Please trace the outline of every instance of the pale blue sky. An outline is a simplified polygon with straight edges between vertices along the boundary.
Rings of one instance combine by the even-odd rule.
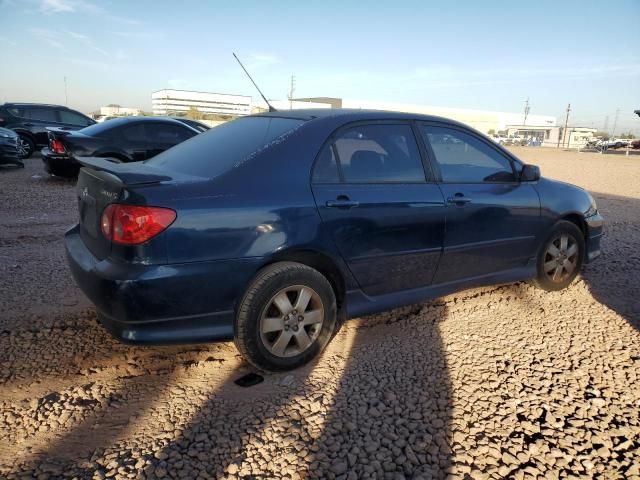
[[[323,96],[522,112],[525,97],[530,97],[531,113],[556,115],[562,121],[567,102],[572,104],[572,124],[602,128],[607,115],[612,128],[616,109],[620,108],[617,132],[632,129],[640,135],[640,119],[631,112],[640,107],[640,1],[556,1],[516,2],[338,1],[194,1],[0,0],[0,41],[3,53],[0,65],[0,101],[64,102],[64,75],[68,81],[69,105],[86,112],[109,103],[150,108],[150,93],[163,87],[257,95],[230,53],[235,50],[269,98],[285,99],[291,74],[296,74],[296,96]]]

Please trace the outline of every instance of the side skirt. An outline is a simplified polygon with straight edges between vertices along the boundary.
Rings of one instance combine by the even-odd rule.
[[[420,303],[466,289],[497,284],[509,283],[529,279],[535,277],[536,273],[535,259],[530,259],[526,266],[518,268],[476,277],[424,287],[390,293],[378,296],[368,296],[361,289],[347,291],[346,302],[347,318],[353,318],[382,312],[398,307]]]

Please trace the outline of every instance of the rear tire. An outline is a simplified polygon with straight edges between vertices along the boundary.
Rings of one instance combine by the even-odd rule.
[[[27,136],[23,134],[19,134],[18,143],[18,147],[20,158],[24,160],[30,158],[33,154],[36,148],[35,142]]]
[[[268,266],[261,270],[249,286],[239,305],[235,321],[234,341],[242,356],[252,365],[262,370],[273,371],[291,370],[305,364],[320,354],[329,342],[336,327],[337,311],[335,294],[328,280],[317,271],[303,264],[291,262],[280,262]]]
[[[533,283],[540,288],[547,291],[557,291],[568,287],[573,281],[582,267],[585,251],[585,242],[583,233],[574,223],[567,221],[559,221],[553,227],[539,250],[536,263],[537,273]]]

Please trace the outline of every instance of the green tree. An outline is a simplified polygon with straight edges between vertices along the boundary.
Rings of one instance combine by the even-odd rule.
[[[199,120],[203,119],[204,115],[195,107],[191,106],[193,107],[190,107],[186,114],[187,118],[195,120]]]
[[[495,135],[495,131],[494,129],[490,129],[487,133],[489,134],[487,135]]]

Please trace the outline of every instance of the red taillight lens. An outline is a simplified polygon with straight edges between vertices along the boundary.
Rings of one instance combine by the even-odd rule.
[[[176,217],[176,211],[166,208],[114,204],[110,204],[104,209],[101,220],[101,229],[104,236],[114,243],[124,245],[136,245],[146,242],[163,231],[172,224]]]
[[[52,152],[57,154],[61,154],[65,153],[66,149],[61,141],[57,139],[54,139],[50,141],[50,147]]]

